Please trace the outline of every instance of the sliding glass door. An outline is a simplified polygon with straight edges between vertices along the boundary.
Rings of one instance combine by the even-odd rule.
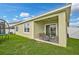
[[[57,28],[56,24],[49,24],[47,25],[46,26],[46,35],[48,35],[50,37],[55,37],[57,33],[55,32],[57,32]]]

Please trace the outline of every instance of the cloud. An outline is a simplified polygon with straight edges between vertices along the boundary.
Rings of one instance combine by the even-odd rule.
[[[79,3],[72,3],[72,12],[75,11],[79,11]]]
[[[28,16],[30,17],[24,17],[23,20],[28,20],[36,16],[32,15]]]
[[[78,17],[74,19],[69,20],[71,21],[69,22],[74,22],[77,21],[75,22],[79,21],[79,17]]]
[[[14,16],[17,17],[19,16]]]
[[[79,20],[79,17],[76,19]]]
[[[79,26],[79,21],[77,22],[68,24],[74,26]]]
[[[23,18],[24,20],[32,18],[30,17],[26,17],[28,18]]]
[[[31,17],[35,17],[33,14]]]
[[[23,12],[19,14],[21,15],[19,16],[24,17],[29,17],[31,15],[29,13]]]
[[[79,17],[78,16],[75,20],[74,18],[75,21],[79,21]]]
[[[9,23],[9,20],[5,19],[7,20],[5,21]]]
[[[70,25],[79,26],[79,17],[78,17],[74,19],[71,19],[69,26]]]
[[[72,13],[69,15],[72,16]]]
[[[20,21],[18,19],[14,18],[13,17],[13,21]]]
[[[3,16],[3,18],[6,18],[8,16]]]
[[[7,16],[0,16],[1,19],[3,19],[7,18]]]
[[[13,20],[16,21],[18,19],[14,18]]]

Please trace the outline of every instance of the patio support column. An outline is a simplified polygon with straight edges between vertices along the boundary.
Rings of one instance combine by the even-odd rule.
[[[66,47],[67,41],[67,30],[65,29],[67,29],[66,16],[65,12],[63,12],[59,14],[58,20],[58,24],[59,30],[58,28],[59,32],[59,45],[65,47]]]
[[[34,21],[32,21],[32,39],[34,39]]]

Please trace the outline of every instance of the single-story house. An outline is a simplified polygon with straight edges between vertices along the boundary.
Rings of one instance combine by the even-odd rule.
[[[71,7],[71,5],[67,5],[65,6],[55,10],[53,10],[47,13],[37,16],[25,21],[19,22],[14,25],[15,27],[15,32],[18,36],[19,35],[33,39],[44,42],[56,45],[64,47],[66,47],[67,43],[67,26],[69,26],[69,22]]]

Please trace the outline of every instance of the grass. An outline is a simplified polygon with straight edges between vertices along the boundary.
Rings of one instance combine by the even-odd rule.
[[[68,43],[66,48],[53,45],[41,42],[40,42],[27,38],[15,35],[9,35],[9,39],[4,40],[0,39],[0,54],[3,55],[75,55],[79,54],[79,50],[78,52],[79,48],[79,40],[78,39],[70,38],[68,39]]]

